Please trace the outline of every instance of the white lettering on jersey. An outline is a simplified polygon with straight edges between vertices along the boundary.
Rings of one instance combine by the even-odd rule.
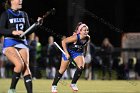
[[[10,23],[20,23],[21,22],[25,23],[25,18],[11,18],[13,19],[9,19]]]

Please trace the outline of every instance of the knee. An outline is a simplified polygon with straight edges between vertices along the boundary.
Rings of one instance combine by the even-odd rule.
[[[24,66],[25,65],[19,62],[18,61],[15,65],[14,70],[18,72],[21,72]]]

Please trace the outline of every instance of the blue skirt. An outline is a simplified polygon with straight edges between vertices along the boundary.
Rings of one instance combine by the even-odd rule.
[[[26,40],[24,39],[25,40],[20,40],[12,38],[4,38],[3,48],[10,47],[15,45],[20,44],[28,45]]]
[[[73,59],[76,58],[78,56],[82,56],[83,54],[83,52],[78,52],[68,49],[68,51],[72,59],[73,57]],[[68,60],[64,54],[62,52],[62,58],[65,60],[63,61],[67,61]]]
[[[6,48],[8,47],[12,47],[23,48],[28,48],[27,45],[28,45],[26,39],[22,40],[20,40],[12,38],[4,38],[3,47],[2,52],[4,53]]]

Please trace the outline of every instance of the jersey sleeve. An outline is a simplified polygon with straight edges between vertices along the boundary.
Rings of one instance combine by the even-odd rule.
[[[27,30],[30,26],[29,20],[28,16],[26,12],[24,12],[25,16],[25,30]]]
[[[0,17],[0,34],[5,35],[3,36],[8,36],[12,35],[12,31],[15,29],[9,28],[11,29],[7,29],[7,24],[8,26],[7,19],[8,21],[8,16],[6,12],[3,12],[1,16]]]

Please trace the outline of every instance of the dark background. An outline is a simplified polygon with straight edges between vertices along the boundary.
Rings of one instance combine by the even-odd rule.
[[[23,6],[22,10],[26,11],[27,12],[30,19],[30,24],[34,23],[38,16],[42,16],[45,12],[50,10],[51,9],[55,7],[56,11],[55,15],[49,15],[44,21],[43,27],[44,26],[50,29],[45,31],[43,29],[37,30],[36,33],[40,38],[40,42],[44,45],[47,43],[47,39],[49,35],[53,35],[55,37],[55,41],[59,42],[62,35],[70,36],[72,33],[76,24],[80,21],[86,23],[89,27],[91,39],[94,44],[98,46],[100,46],[102,41],[105,37],[108,37],[113,45],[117,47],[121,46],[121,37],[123,33],[132,32],[139,32],[140,30],[140,9],[139,0],[23,0]],[[4,0],[0,0],[0,12],[1,14],[4,10],[3,5],[4,4]],[[47,33],[50,32],[52,33]]]

